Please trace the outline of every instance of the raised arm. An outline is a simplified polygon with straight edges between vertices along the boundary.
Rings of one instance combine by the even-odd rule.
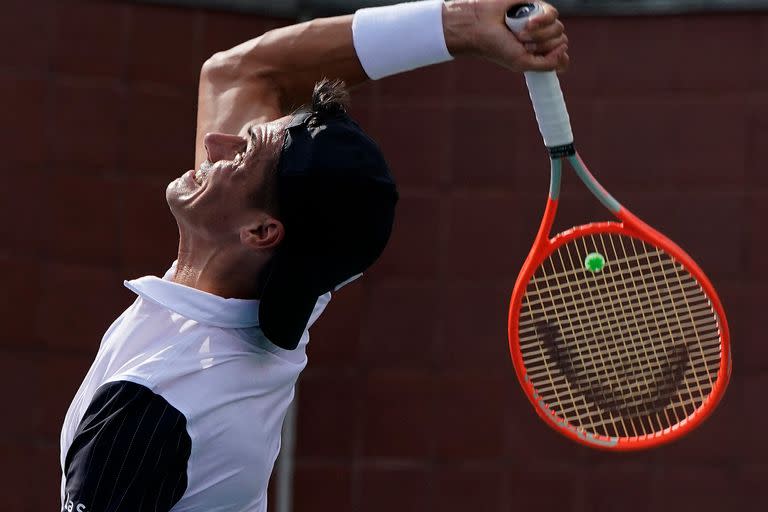
[[[352,27],[353,15],[315,20],[274,30],[209,58],[202,67],[199,90],[196,147],[196,167],[205,159],[203,136],[209,132],[241,134],[252,124],[276,119],[309,100],[315,82],[324,77],[343,79],[350,88],[368,79],[355,50]],[[545,14],[530,21],[527,29],[516,37],[504,27],[504,12],[515,0],[455,0],[442,5],[442,20],[446,47],[452,56],[469,55],[482,57],[517,71],[536,69],[561,69],[567,66],[567,41],[555,9],[545,4]]]
[[[274,30],[226,51],[215,54],[204,63],[201,73],[199,90],[196,152],[196,167],[206,158],[202,141],[205,133],[215,131],[234,134],[241,133],[245,127],[254,122],[266,122],[280,117],[309,99],[315,82],[325,76],[344,79],[350,87],[367,79],[354,51],[351,28],[352,15],[315,20]]]

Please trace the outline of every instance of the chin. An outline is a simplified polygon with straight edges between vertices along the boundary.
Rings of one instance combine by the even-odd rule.
[[[176,215],[177,210],[181,208],[184,201],[184,186],[181,178],[177,178],[168,184],[165,192],[166,200],[172,212]]]

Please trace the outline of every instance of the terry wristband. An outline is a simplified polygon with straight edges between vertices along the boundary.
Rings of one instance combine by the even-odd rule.
[[[442,17],[443,0],[428,0],[381,7],[359,9],[354,16],[352,26],[354,48],[365,72],[372,79],[377,79],[429,65],[447,61],[453,58],[448,51],[444,37]]]

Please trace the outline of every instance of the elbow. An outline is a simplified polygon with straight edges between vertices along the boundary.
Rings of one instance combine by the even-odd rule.
[[[228,50],[214,54],[205,61],[201,67],[200,74],[200,90],[208,94],[219,95],[228,90],[235,90],[246,91],[251,102],[268,102],[275,105],[281,105],[284,94],[284,88],[278,79],[280,75],[279,71],[257,60]]]
[[[251,83],[261,81],[272,81],[276,71],[251,56],[229,50],[213,54],[203,63],[200,73],[201,81],[230,84],[247,82]]]
[[[201,67],[200,74],[201,82],[218,82],[226,80],[230,80],[236,76],[234,59],[225,52],[219,52],[214,54],[206,60]]]

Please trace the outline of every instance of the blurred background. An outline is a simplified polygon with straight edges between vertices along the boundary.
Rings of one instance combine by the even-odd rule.
[[[734,358],[732,382],[721,406],[699,430],[672,445],[644,453],[605,454],[568,442],[540,421],[519,389],[507,351],[506,318],[510,289],[539,224],[548,182],[548,164],[521,77],[485,62],[464,59],[367,84],[353,92],[353,114],[382,146],[399,181],[402,199],[392,241],[381,259],[367,275],[339,293],[314,330],[295,410],[293,453],[283,465],[281,492],[274,477],[271,510],[278,512],[505,511],[516,509],[595,511],[763,510],[768,476],[765,393],[768,382],[768,346],[759,316],[765,305],[767,235],[768,179],[762,156],[768,148],[768,3],[757,1],[570,1],[558,1],[571,40],[572,69],[561,77],[580,151],[604,185],[634,212],[675,239],[698,260],[721,294],[731,325]],[[319,15],[347,12],[377,3],[347,0],[177,0],[172,2],[3,0],[0,18],[0,94],[3,98],[0,209],[0,354],[5,362],[0,377],[4,405],[0,425],[0,509],[40,512],[59,508],[59,434],[63,416],[109,324],[134,298],[121,281],[164,271],[176,255],[177,230],[163,198],[166,184],[193,165],[197,76],[205,57],[274,28]],[[606,214],[568,175],[561,228]]]

